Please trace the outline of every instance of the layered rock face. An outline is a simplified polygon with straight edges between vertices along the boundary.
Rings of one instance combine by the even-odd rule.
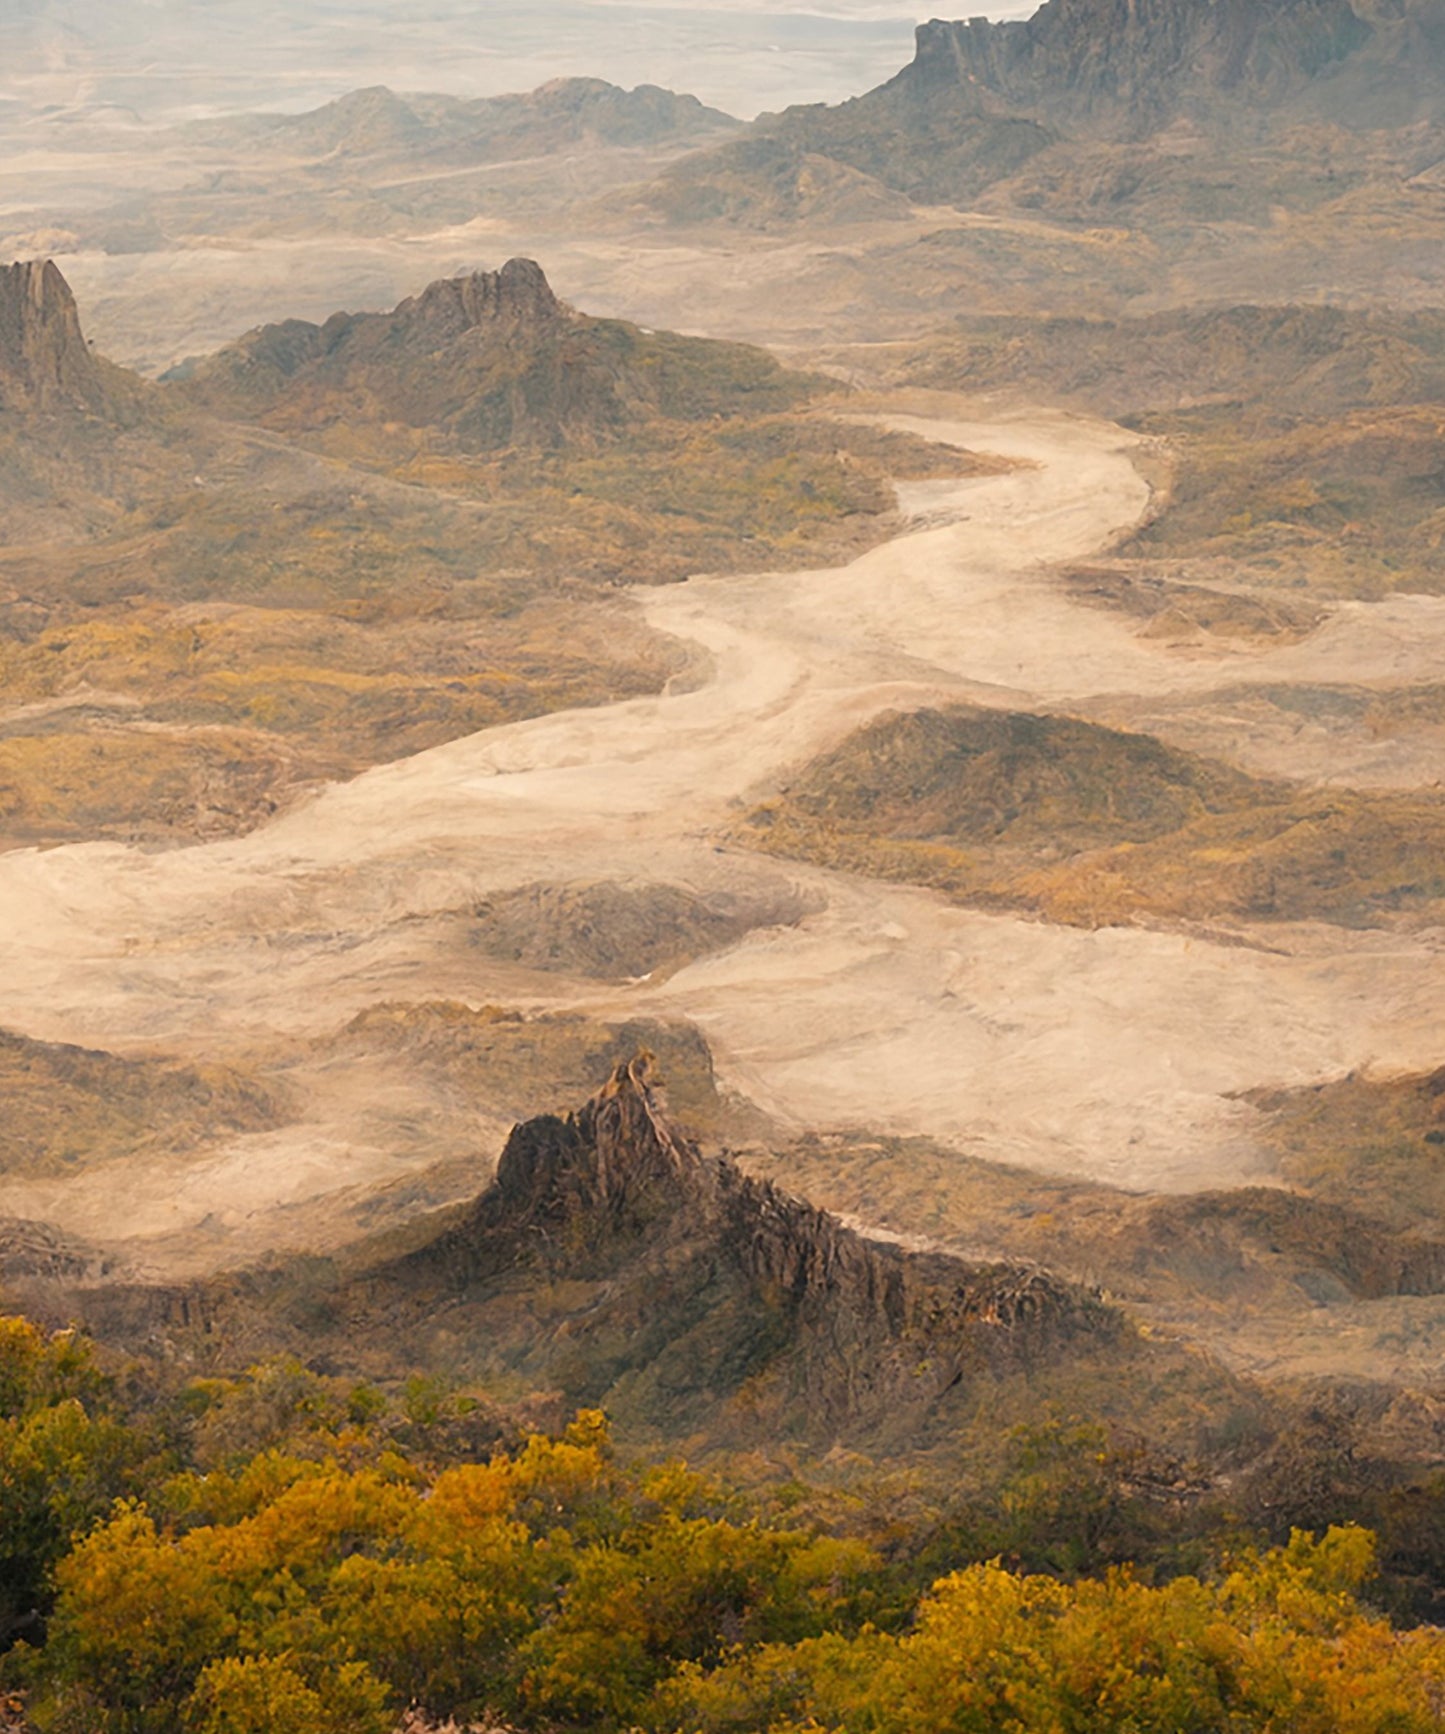
[[[926,97],[949,91],[968,108],[990,96],[1015,111],[1047,115],[1050,124],[1092,125],[1107,132],[1144,134],[1178,117],[1215,122],[1237,109],[1256,115],[1299,98],[1319,82],[1331,82],[1357,56],[1391,56],[1401,20],[1392,19],[1384,33],[1348,0],[1051,0],[1027,21],[931,22],[918,27],[916,60],[894,84]],[[1346,85],[1340,122],[1351,124],[1354,90]]]
[[[105,407],[103,372],[87,346],[72,293],[59,269],[50,261],[28,261],[0,268],[0,412],[49,414],[77,410],[95,412]]]

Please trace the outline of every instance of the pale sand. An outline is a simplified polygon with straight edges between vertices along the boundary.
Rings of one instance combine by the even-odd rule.
[[[1000,1159],[1163,1190],[1229,1183],[1261,1172],[1239,1090],[1305,1082],[1364,1065],[1415,1068],[1445,1060],[1442,937],[1297,927],[1250,945],[1138,929],[1085,932],[957,909],[928,893],[802,868],[788,870],[826,905],[798,928],[761,933],[666,980],[618,989],[530,974],[457,945],[453,912],[484,891],[531,881],[619,878],[738,888],[779,866],[715,844],[720,828],[800,765],[882,710],[964,697],[1008,705],[1079,704],[1104,694],[1200,694],[1244,680],[1407,679],[1438,669],[1445,646],[1445,604],[1417,599],[1344,607],[1307,643],[1201,661],[1133,635],[1128,620],[1071,602],[1046,567],[1095,552],[1136,522],[1149,503],[1125,432],[1097,421],[1045,412],[969,421],[946,399],[894,422],[949,443],[1020,460],[1006,475],[900,490],[926,524],[837,571],[694,581],[637,597],[649,621],[704,648],[712,671],[697,688],[492,730],[366,774],[243,839],[155,855],[105,843],[0,856],[0,1023],[46,1038],[210,1054],[325,1032],[376,999],[456,995],[472,1001],[693,1017],[716,1047],[722,1076],[792,1124],[926,1133]],[[86,1233],[164,1235],[211,1217],[234,1252],[287,1236],[278,1207],[384,1177],[420,1157],[356,1135],[367,1111],[363,1078],[344,1112],[322,1103],[294,1130],[241,1141],[168,1187],[165,1171],[128,1173],[123,1195],[103,1169],[62,1184],[0,1187],[0,1210],[31,1211]],[[498,1128],[478,1118],[478,1150],[494,1149]]]

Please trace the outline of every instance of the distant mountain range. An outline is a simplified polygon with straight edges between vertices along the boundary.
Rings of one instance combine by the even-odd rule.
[[[1433,130],[1445,123],[1445,7],[1440,0],[1402,0],[1397,6],[1365,0],[1051,0],[1026,21],[929,22],[918,28],[915,59],[886,84],[839,106],[793,108],[759,125],[801,148],[841,162],[921,201],[966,202],[1017,172],[1029,159],[1079,140],[1120,145],[1179,128],[1209,134],[1230,154],[1304,124],[1356,134],[1410,128],[1419,169],[1442,154]]]
[[[186,130],[197,140],[221,140],[305,156],[334,155],[341,158],[398,152],[440,166],[450,160],[470,166],[599,145],[624,146],[701,142],[738,129],[741,123],[692,97],[645,84],[629,91],[600,79],[577,77],[553,80],[531,92],[473,99],[431,94],[401,96],[384,85],[359,89],[309,112],[295,115],[258,114],[194,124]]]
[[[405,89],[443,88],[476,97],[530,88],[555,77],[587,73],[630,85],[642,80],[683,89],[705,80],[707,100],[744,114],[802,99],[836,99],[863,86],[876,66],[894,61],[907,42],[908,14],[843,3],[829,7],[656,5],[629,0],[491,0],[483,7],[466,0],[361,0],[341,8],[306,0],[211,0],[202,8],[182,0],[9,0],[0,11],[0,50],[16,80],[44,79],[46,100],[128,104],[151,118],[212,107],[218,112],[279,103],[301,107],[383,79]]]

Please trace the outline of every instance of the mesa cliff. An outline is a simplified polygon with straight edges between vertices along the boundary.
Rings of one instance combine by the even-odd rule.
[[[1140,215],[1157,243],[1161,212],[1187,225],[1205,208],[1251,217],[1247,191],[1269,185],[1269,204],[1295,208],[1305,184],[1318,175],[1315,204],[1335,199],[1358,177],[1393,188],[1439,161],[1445,36],[1439,0],[1383,5],[1367,0],[1049,0],[1027,19],[932,20],[918,26],[914,59],[879,87],[835,106],[799,105],[755,122],[751,133],[696,154],[663,175],[651,203],[667,211],[683,190],[711,216],[742,212],[744,221],[799,219],[795,201],[778,198],[773,164],[764,165],[759,146],[871,179],[875,205],[892,190],[920,203],[969,206],[994,195],[1006,206],[1065,215],[1144,200]],[[1214,204],[1205,205],[1213,173],[1220,177]],[[1272,160],[1265,167],[1240,153],[1262,151]]]
[[[992,93],[1020,111],[1046,110],[1052,122],[1091,123],[1143,132],[1182,113],[1197,117],[1215,114],[1224,101],[1268,109],[1290,99],[1336,70],[1373,39],[1374,31],[1346,0],[1238,0],[1208,6],[1163,0],[1053,0],[1027,20],[947,22],[933,21],[918,27],[916,58],[894,84],[923,95],[942,90]]]

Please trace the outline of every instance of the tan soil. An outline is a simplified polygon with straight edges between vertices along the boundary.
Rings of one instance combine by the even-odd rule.
[[[1234,1181],[1265,1169],[1239,1090],[1308,1081],[1372,1063],[1421,1069],[1442,1060],[1442,936],[1353,933],[1310,925],[1268,931],[1265,944],[1128,928],[1085,932],[951,908],[932,895],[799,866],[788,876],[821,910],[794,926],[763,929],[663,980],[611,986],[528,969],[456,943],[456,912],[504,889],[533,884],[672,883],[704,897],[777,884],[779,864],[715,846],[714,834],[791,771],[882,710],[963,697],[1021,708],[1094,702],[1101,694],[1198,694],[1248,680],[1417,679],[1445,650],[1445,601],[1410,598],[1341,607],[1306,641],[1274,648],[1244,643],[1206,661],[1137,635],[1128,619],[1075,603],[1049,567],[1096,554],[1136,523],[1150,502],[1126,433],[1110,424],[1045,411],[985,419],[955,400],[914,397],[893,405],[892,424],[1016,462],[1007,474],[899,489],[921,526],[836,571],[694,581],[637,598],[649,623],[703,648],[712,671],[689,689],[489,730],[337,785],[248,837],[162,853],[98,843],[0,857],[0,1023],[43,1037],[136,1051],[156,1042],[207,1057],[326,1032],[374,1001],[430,998],[694,1019],[714,1046],[723,1078],[790,1123],[929,1134],[1011,1162],[1169,1191]],[[161,1168],[126,1187],[152,1232],[178,1230],[241,1201],[251,1236],[263,1235],[276,1208],[397,1171],[393,1154],[355,1139],[368,1110],[362,1078],[345,1104],[319,1102],[297,1127],[238,1140],[170,1190]],[[0,1210],[38,1213],[78,1233],[115,1235],[129,1208],[110,1179],[82,1176],[39,1192],[0,1188]],[[496,1136],[479,1103],[478,1139]]]

